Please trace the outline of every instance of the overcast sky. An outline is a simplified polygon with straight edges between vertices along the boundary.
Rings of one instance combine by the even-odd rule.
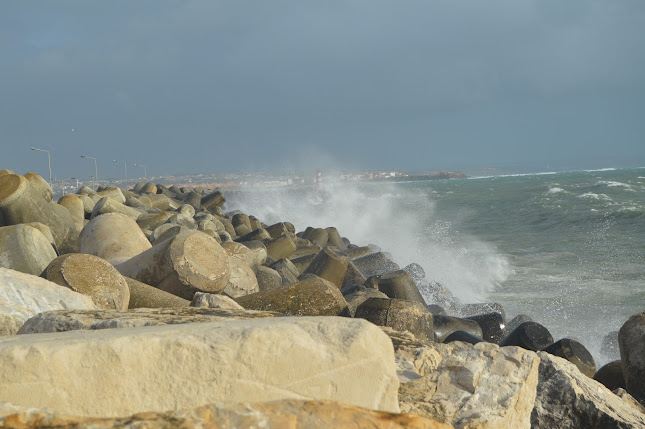
[[[209,172],[238,172],[339,167],[351,169],[455,169],[515,164],[544,168],[558,164],[588,167],[645,166],[645,1],[641,0],[479,0],[245,1],[130,1],[0,1],[0,168],[47,174],[46,154],[28,150],[31,145],[51,151],[54,177],[89,177],[95,169],[91,160],[80,159],[81,153],[98,158],[99,177],[119,177],[124,167],[111,160],[126,160],[130,177],[144,173],[132,163],[146,164],[149,175]]]

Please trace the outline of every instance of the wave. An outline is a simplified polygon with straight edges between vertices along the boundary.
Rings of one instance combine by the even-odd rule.
[[[582,171],[589,172],[595,172],[612,171],[616,171],[617,169],[618,168],[613,168],[609,167],[611,168],[604,168],[596,169],[584,170]]]
[[[604,194],[597,194],[592,192],[588,192],[577,196],[577,198],[588,198],[598,200],[611,200],[611,199],[608,195]]]
[[[466,179],[475,180],[479,179],[496,178],[520,177],[530,176],[533,176],[552,175],[558,174],[558,172],[539,172],[535,173],[525,173],[509,174],[499,175],[479,176],[469,177]]]
[[[547,194],[555,194],[562,193],[566,193],[568,192],[563,189],[558,187],[552,187],[554,188],[550,188],[547,192]]]
[[[593,185],[595,187],[604,187],[602,186],[613,188],[623,188],[626,190],[633,191],[632,186],[626,183],[614,181],[600,181]]]

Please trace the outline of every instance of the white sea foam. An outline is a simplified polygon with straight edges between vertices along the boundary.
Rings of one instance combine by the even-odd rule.
[[[402,267],[413,262],[420,264],[424,269],[428,280],[438,282],[449,288],[461,301],[472,302],[484,299],[486,294],[506,279],[512,271],[507,260],[488,244],[459,232],[460,219],[467,215],[457,213],[450,219],[436,219],[434,203],[429,194],[420,190],[408,190],[392,185],[381,185],[379,190],[372,187],[361,189],[358,185],[337,184],[326,182],[326,198],[294,196],[296,194],[284,192],[269,201],[266,195],[259,193],[250,196],[227,209],[239,209],[269,224],[278,221],[291,221],[299,232],[308,226],[321,227],[334,226],[354,244],[361,245],[372,243],[391,253],[394,261]]]
[[[624,188],[631,191],[633,190],[631,185],[625,183],[613,181],[599,181],[593,186],[603,186],[615,188],[616,187]]]
[[[604,194],[597,194],[592,192],[588,192],[577,196],[577,198],[586,198],[598,200],[611,200],[611,199],[608,195]]]
[[[614,171],[618,169],[616,168],[603,168],[599,169],[595,169],[585,170],[582,171],[589,172],[597,172],[610,171]]]
[[[552,194],[563,193],[567,192],[563,189],[558,187],[553,187],[548,190],[547,194]]]

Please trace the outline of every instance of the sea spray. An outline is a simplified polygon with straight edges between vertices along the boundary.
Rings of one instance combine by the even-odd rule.
[[[506,258],[498,253],[493,246],[460,231],[461,215],[455,212],[449,219],[438,217],[435,210],[435,202],[427,188],[407,188],[398,184],[356,184],[344,182],[326,182],[323,188],[293,189],[247,190],[230,199],[229,209],[238,209],[256,216],[268,223],[286,220],[292,222],[300,232],[308,226],[321,227],[334,226],[353,243],[360,245],[375,244],[391,254],[394,261],[402,267],[414,262],[424,267],[428,281],[437,282],[446,287],[463,302],[476,302],[484,300],[489,292],[506,279],[511,272],[510,266]]]

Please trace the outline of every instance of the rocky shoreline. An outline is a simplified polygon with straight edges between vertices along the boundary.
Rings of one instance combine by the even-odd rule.
[[[621,358],[598,369],[586,347],[573,339],[553,339],[547,328],[523,314],[508,319],[499,303],[462,304],[414,263],[401,268],[386,251],[368,243],[352,243],[331,225],[313,225],[299,232],[288,219],[268,225],[251,213],[227,212],[225,195],[219,190],[140,183],[130,190],[113,187],[86,188],[52,201],[52,187],[37,174],[1,170],[0,175],[0,427],[232,427],[597,428],[644,428],[645,418],[645,311],[628,319],[617,335]]]

